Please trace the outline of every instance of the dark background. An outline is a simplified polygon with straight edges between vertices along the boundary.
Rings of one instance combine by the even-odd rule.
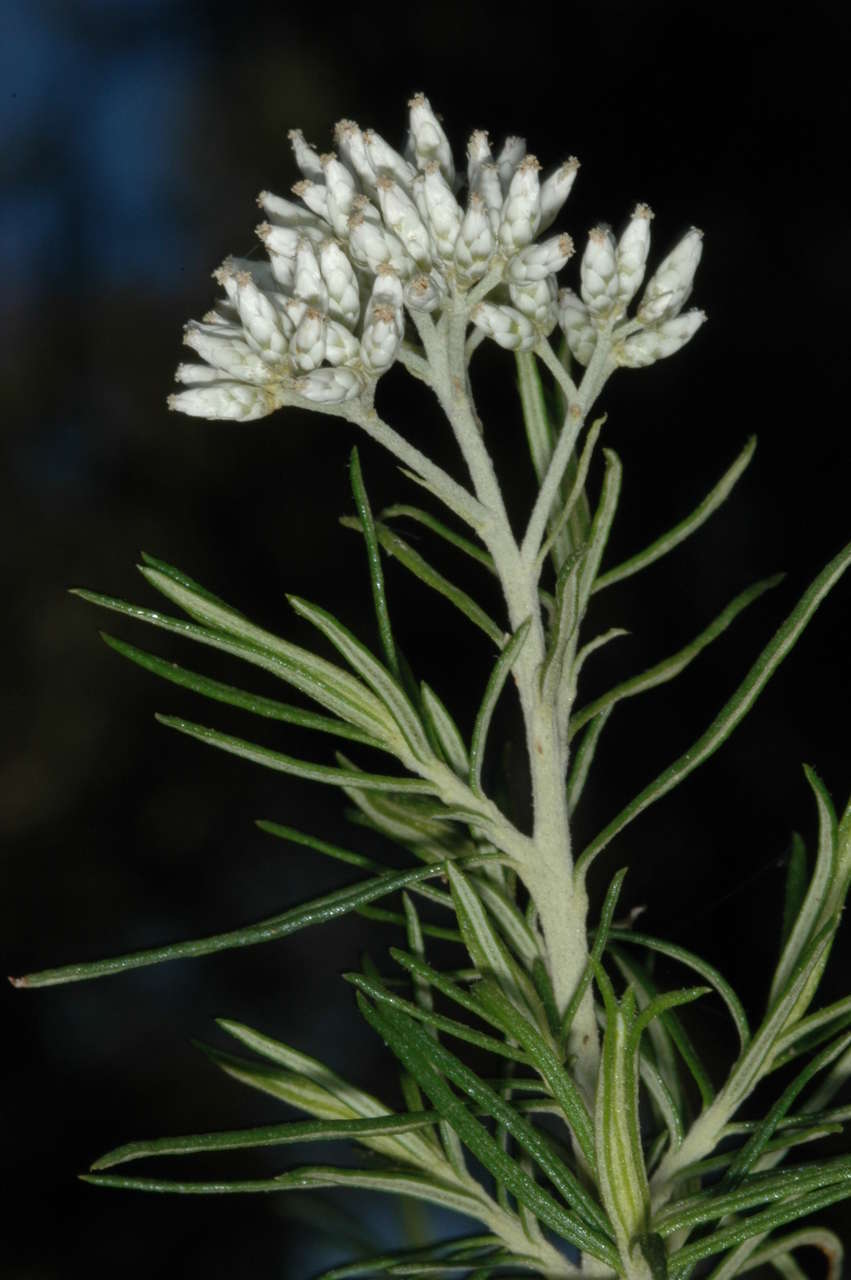
[[[637,198],[652,204],[657,254],[695,221],[707,233],[695,300],[711,317],[688,351],[647,371],[619,374],[604,395],[608,442],[624,459],[626,484],[608,561],[614,563],[690,510],[755,430],[761,447],[728,508],[673,557],[600,599],[592,629],[623,623],[634,637],[593,660],[591,692],[676,650],[747,583],[782,567],[789,579],[737,623],[678,683],[617,710],[578,824],[580,844],[700,733],[807,583],[848,538],[847,309],[851,254],[847,205],[848,27],[839,5],[542,5],[502,16],[491,6],[331,7],[124,0],[5,0],[0,48],[0,163],[6,180],[0,217],[4,595],[3,944],[11,974],[220,930],[269,915],[344,880],[345,871],[256,831],[253,818],[268,816],[370,852],[368,833],[346,828],[337,793],[251,768],[158,728],[153,711],[179,712],[324,760],[323,743],[201,703],[123,663],[97,641],[98,625],[153,647],[157,640],[66,595],[75,583],[153,604],[133,565],[140,547],[171,561],[263,622],[305,642],[310,633],[288,613],[285,590],[320,601],[371,640],[365,570],[358,541],[335,522],[351,505],[345,471],[352,429],[293,411],[244,426],[171,417],[164,408],[185,319],[205,312],[215,292],[209,274],[227,253],[249,250],[262,186],[284,194],[296,176],[284,135],[296,124],[324,151],[335,119],[348,115],[401,144],[408,96],[422,88],[443,115],[458,152],[471,128],[523,133],[546,166],[574,152],[584,163],[564,221],[579,242],[598,219],[621,223]],[[224,1043],[211,1018],[227,1014],[280,1036],[373,1088],[389,1071],[384,1051],[362,1030],[339,972],[356,965],[365,938],[378,958],[391,933],[350,920],[279,943],[83,985],[3,995],[7,1184],[0,1273],[12,1277],[307,1276],[336,1258],[333,1219],[299,1225],[286,1198],[168,1199],[94,1190],[74,1179],[99,1152],[133,1137],[276,1121],[282,1110],[221,1076],[189,1043],[193,1037]],[[595,869],[595,893],[624,861],[632,865],[622,904],[649,903],[645,927],[707,951],[758,1015],[775,953],[784,858],[793,827],[814,843],[814,807],[799,762],[814,764],[841,805],[848,795],[848,581],[841,584],[726,749],[616,841]],[[470,726],[489,653],[473,634],[458,651],[454,615],[390,568],[390,598],[407,655]],[[517,512],[529,498],[528,468],[511,390],[512,358],[489,350],[476,358],[482,408]],[[394,373],[382,385],[386,414],[423,445],[453,459],[434,405]],[[374,445],[361,450],[374,505],[418,497]],[[721,1069],[732,1040],[717,1006],[688,1024]],[[398,1238],[396,1212],[366,1198],[346,1202],[377,1241]],[[280,1153],[205,1164],[204,1172],[262,1174],[283,1166]],[[838,948],[825,994],[840,995],[848,944]],[[162,638],[158,651],[194,660]]]

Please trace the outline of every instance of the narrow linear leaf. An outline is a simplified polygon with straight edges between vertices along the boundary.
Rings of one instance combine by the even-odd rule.
[[[241,758],[290,775],[341,786],[424,795],[433,795],[433,785],[424,780],[375,774],[307,762],[179,718],[157,714],[155,718],[165,726]]]
[[[567,801],[568,813],[572,816],[578,805],[584,790],[600,737],[600,736],[614,707],[610,706],[594,717],[586,729],[573,760],[567,782]]]
[[[617,685],[581,709],[572,717],[569,733],[570,738],[591,719],[615,703],[661,685],[673,679],[695,660],[704,649],[725,631],[745,608],[767,591],[780,583],[786,575],[778,574],[755,583],[737,595],[697,637],[674,654],[641,673]]]
[[[827,1264],[827,1274],[825,1280],[839,1280],[844,1252],[842,1243],[836,1234],[821,1227],[810,1227],[791,1233],[779,1239],[773,1239],[752,1253],[746,1265],[741,1268],[741,1273],[771,1261],[775,1257],[784,1254],[791,1254],[795,1249],[809,1246],[817,1249],[823,1254]]]
[[[212,604],[235,613],[239,613],[219,597],[215,595],[177,568],[143,551],[140,556],[146,567],[157,571],[195,594],[202,597]]]
[[[642,551],[603,574],[594,584],[593,591],[599,590],[636,573],[672,550],[700,527],[725,500],[748,465],[756,447],[756,436],[751,436],[734,462],[709,493],[692,513]]]
[[[372,592],[380,639],[388,667],[397,680],[401,682],[400,669],[387,604],[383,572],[373,516],[363,479],[358,450],[355,446],[350,454],[350,481],[366,545]]]
[[[851,564],[851,544],[848,544],[822,571],[804,594],[798,604],[760,655],[734,693],[707,729],[689,749],[655,779],[627,805],[588,846],[577,862],[575,873],[581,882],[587,874],[588,867],[602,849],[646,808],[667,793],[714,753],[743,719],[774,672],[792,648],[822,601]]]
[[[427,683],[421,682],[421,693],[423,709],[429,721],[443,757],[457,775],[466,779],[469,773],[469,755],[462,736],[454,720],[439,697]]]
[[[783,917],[781,929],[781,954],[787,943],[794,924],[804,900],[807,888],[807,858],[806,847],[802,838],[798,832],[793,832],[790,851],[788,857],[786,878],[784,888],[784,896]]]
[[[394,504],[383,509],[379,516],[383,522],[390,519],[407,517],[424,526],[495,574],[496,570],[490,554],[462,535],[455,532],[431,514],[417,507],[405,504]]]
[[[487,684],[482,702],[476,717],[472,738],[470,757],[470,787],[478,795],[482,795],[481,775],[488,732],[495,708],[509,673],[516,662],[528,634],[531,623],[531,618],[524,621],[505,645],[495,665]]]
[[[604,449],[605,469],[601,493],[591,526],[588,543],[588,551],[583,563],[580,576],[578,609],[581,617],[584,612],[595,582],[617,509],[622,479],[622,466],[618,456],[612,449]]]
[[[386,751],[386,743],[351,724],[266,697],[250,693],[184,668],[114,637],[104,631],[99,633],[108,647],[145,669],[179,686],[184,687],[217,701],[244,709],[264,717],[337,736]]]
[[[582,977],[568,1004],[563,1017],[561,1032],[561,1048],[566,1045],[571,1026],[595,971],[596,966],[600,964],[608,939],[613,917],[628,868],[624,867],[615,873],[609,885],[601,910],[600,921],[595,932],[593,945]]]
[[[91,979],[176,959],[204,956],[223,950],[276,940],[306,927],[323,923],[422,880],[446,874],[446,863],[383,876],[338,890],[252,925],[212,936],[129,953],[104,960],[66,965],[33,973],[11,980],[15,986],[31,988]]]
[[[375,527],[377,537],[382,548],[428,586],[444,597],[490,638],[498,647],[502,647],[504,632],[470,595],[454,584],[438,571],[418,552],[386,525],[378,521]],[[341,521],[344,527],[359,529],[360,525],[344,517]]]
[[[569,482],[569,489],[560,510],[550,522],[550,532],[538,554],[536,565],[542,566],[548,554],[553,551],[557,569],[569,555],[573,546],[582,545],[575,535],[571,536],[568,529],[578,503],[585,497],[585,483],[598,436],[606,420],[606,414],[592,422],[587,431],[586,440],[581,453],[574,466],[569,469],[561,488]]]

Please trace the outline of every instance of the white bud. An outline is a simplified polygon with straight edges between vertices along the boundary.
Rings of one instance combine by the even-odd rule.
[[[676,352],[689,341],[705,321],[706,315],[702,310],[692,309],[632,335],[613,351],[614,358],[619,365],[636,368],[645,367]]]
[[[616,255],[619,284],[618,300],[625,308],[635,295],[643,280],[650,244],[650,222],[654,213],[644,204],[637,205],[627,226],[619,239]]]
[[[547,335],[552,331],[558,321],[557,296],[557,287],[554,275],[541,280],[522,284],[509,283],[509,294],[511,302],[516,309],[533,321],[540,332]]]
[[[531,320],[512,307],[500,304],[493,304],[484,302],[475,307],[471,316],[473,323],[506,350],[525,351],[531,350],[537,343],[539,336],[534,324]]]
[[[395,359],[404,331],[403,294],[401,282],[397,275],[384,269],[376,278],[370,299],[366,309],[361,344],[361,358],[365,368],[374,375],[378,375],[390,367]]]
[[[580,365],[586,366],[589,362],[596,346],[597,334],[591,321],[590,312],[582,300],[570,288],[564,288],[558,294],[559,323],[565,335],[571,353]]]
[[[661,318],[677,315],[690,294],[695,274],[702,252],[702,232],[693,227],[678,243],[670,254],[665,258],[647,284],[638,312],[638,319],[648,325]]]
[[[360,291],[354,269],[347,256],[335,241],[327,240],[319,249],[318,254],[319,266],[327,289],[329,315],[352,328],[358,321],[360,310]]]
[[[180,363],[175,372],[175,381],[187,385],[194,386],[219,381],[221,377],[221,371],[207,364],[191,363]]]
[[[229,297],[237,308],[246,338],[251,346],[267,361],[275,363],[287,352],[287,341],[276,309],[270,299],[260,290],[247,272],[234,272],[230,264],[226,264],[215,276],[226,289]]]
[[[270,222],[275,226],[295,228],[310,238],[327,235],[327,228],[323,228],[322,224],[315,214],[301,204],[296,203],[263,190],[257,197],[257,203],[266,213]]]
[[[502,188],[503,194],[507,194],[511,182],[516,171],[526,154],[526,142],[524,138],[516,136],[511,136],[506,139],[500,152],[496,159],[496,164]]]
[[[541,222],[538,230],[545,230],[555,221],[569,194],[575,181],[580,162],[574,157],[570,157],[541,183]]]
[[[358,187],[349,169],[332,153],[321,158],[327,192],[327,217],[337,236],[346,236],[348,220],[353,208],[353,202],[358,193]]]
[[[478,279],[485,274],[495,249],[494,233],[484,200],[478,192],[474,191],[469,196],[468,207],[463,219],[455,247],[455,264],[459,273],[469,281]]]
[[[363,390],[362,381],[353,370],[346,368],[333,368],[326,367],[316,370],[298,379],[294,389],[303,397],[313,402],[323,404],[337,404],[357,398]]]
[[[328,309],[328,290],[321,272],[316,253],[308,240],[302,239],[299,243],[296,253],[293,292],[296,298],[323,312]]]
[[[417,167],[424,171],[430,163],[436,163],[448,183],[453,185],[455,176],[453,157],[448,139],[427,98],[419,92],[408,102],[411,139]]]
[[[503,191],[497,167],[494,163],[486,163],[481,165],[478,171],[475,189],[482,199],[495,237],[498,233],[504,200]]]
[[[319,367],[325,358],[326,342],[326,318],[314,308],[308,308],[294,334],[290,346],[290,355],[294,368],[303,373],[310,372]]]
[[[521,284],[540,281],[562,269],[574,252],[573,242],[569,235],[565,233],[542,242],[531,244],[512,257],[507,266],[506,274],[510,281]]]
[[[270,259],[271,269],[277,283],[284,289],[292,289],[295,277],[295,261],[299,243],[304,237],[301,229],[277,226],[273,226],[267,222],[259,225],[256,230],[265,247]]]
[[[329,222],[328,192],[324,182],[318,183],[307,179],[303,179],[292,186],[292,193],[299,197],[313,214],[324,222]]]
[[[445,300],[447,289],[442,277],[435,271],[427,275],[423,274],[414,278],[406,285],[404,293],[405,302],[410,309],[415,311],[432,312],[441,306]]]
[[[367,220],[363,212],[358,210],[349,218],[349,243],[352,256],[355,262],[375,273],[383,265],[389,266],[407,278],[413,272],[414,264],[401,241],[390,231]]]
[[[321,182],[323,178],[320,158],[317,152],[306,142],[301,129],[291,129],[288,134],[296,163],[305,178],[315,182]]]
[[[493,160],[487,132],[480,130],[475,130],[470,137],[467,148],[468,163],[467,168],[468,186],[471,191],[477,189],[479,171],[484,164],[492,164]]]
[[[376,179],[381,175],[391,176],[404,188],[408,189],[417,171],[393,148],[385,141],[381,135],[372,130],[366,130],[363,134],[363,141],[368,159]]]
[[[439,255],[446,259],[451,259],[455,247],[463,216],[462,212],[449,185],[436,164],[430,164],[426,167],[421,189],[422,195],[422,202],[427,214],[427,219],[433,243]]]
[[[343,119],[335,125],[334,134],[340,156],[343,162],[357,178],[367,186],[372,187],[375,176],[367,154],[363,134],[359,126],[354,121]]]
[[[260,388],[248,384],[222,381],[188,389],[168,397],[168,408],[195,417],[244,421],[254,420],[270,414],[277,406],[271,394]]]
[[[619,286],[617,270],[615,241],[608,227],[598,226],[591,230],[580,267],[581,294],[592,315],[600,317],[608,314],[617,299]]]
[[[499,230],[500,245],[507,254],[514,253],[531,243],[537,233],[540,224],[541,214],[539,173],[540,165],[534,156],[529,155],[524,158],[512,176],[502,209]]]
[[[268,381],[273,375],[269,365],[239,336],[219,333],[219,326],[204,326],[191,321],[187,326],[184,336],[184,343],[204,359],[210,366],[219,371],[217,375],[257,384]]]
[[[386,174],[377,178],[377,198],[385,224],[396,236],[419,267],[426,269],[431,265],[429,233],[413,200],[401,186]]]
[[[328,320],[326,326],[326,340],[325,359],[332,365],[343,365],[352,363],[358,360],[360,351],[360,345],[358,340],[348,327],[334,320]]]

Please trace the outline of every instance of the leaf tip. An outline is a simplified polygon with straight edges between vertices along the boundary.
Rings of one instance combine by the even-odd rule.
[[[8,980],[13,987],[17,989],[26,988],[30,986],[29,980],[27,976],[8,976]]]

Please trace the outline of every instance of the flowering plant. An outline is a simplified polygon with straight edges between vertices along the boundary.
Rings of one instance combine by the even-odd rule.
[[[256,1129],[134,1142],[97,1159],[88,1180],[101,1185],[195,1194],[352,1186],[417,1197],[479,1222],[478,1232],[336,1268],[325,1275],[620,1275],[631,1280],[684,1280],[707,1259],[722,1280],[766,1262],[796,1276],[795,1250],[813,1244],[838,1267],[841,1243],[821,1227],[781,1228],[851,1194],[851,1156],[797,1162],[797,1147],[841,1128],[851,1109],[832,1104],[851,1073],[851,996],[811,1012],[851,880],[851,806],[838,821],[822,781],[807,769],[818,815],[818,845],[811,860],[800,843],[790,858],[784,917],[765,1012],[754,1030],[729,982],[699,955],[614,920],[626,870],[616,873],[590,928],[587,877],[594,860],[636,817],[710,757],[742,719],[851,560],[848,546],[816,578],[706,731],[578,852],[570,831],[603,729],[618,702],[674,678],[778,577],[745,589],[685,648],[577,708],[584,663],[623,630],[585,634],[591,597],[656,562],[699,528],[727,498],[754,453],[751,440],[695,511],[622,563],[602,568],[620,489],[621,463],[608,448],[597,502],[586,491],[604,421],[591,413],[611,374],[672,356],[696,334],[705,316],[686,307],[701,254],[701,233],[689,230],[646,279],[652,212],[639,204],[617,239],[605,225],[592,229],[580,260],[578,293],[555,282],[574,252],[570,236],[553,229],[579,169],[571,158],[546,177],[518,137],[494,153],[483,131],[470,137],[465,175],[457,172],[446,134],[426,98],[413,97],[405,153],[348,120],[336,126],[336,152],[321,156],[295,131],[296,202],[263,192],[260,234],[269,262],[230,258],[215,275],[226,295],[184,338],[203,363],[181,364],[171,408],[198,417],[252,420],[288,406],[317,409],[350,422],[397,457],[407,476],[449,512],[450,525],[429,509],[401,503],[374,517],[356,449],[350,467],[357,528],[366,548],[380,647],[378,657],[323,607],[291,596],[293,611],[316,627],[339,657],[335,662],[262,629],[174,567],[145,556],[142,575],[184,618],[82,591],[84,599],[264,669],[311,700],[319,711],[257,696],[107,636],[110,646],[150,671],[216,701],[343,740],[369,761],[310,762],[195,723],[160,717],[178,731],[262,766],[342,788],[361,827],[396,842],[398,866],[272,822],[264,830],[360,868],[361,881],[257,924],[225,934],[16,978],[16,986],[44,986],[270,940],[399,895],[399,910],[380,914],[403,932],[388,974],[368,961],[350,980],[362,1015],[400,1062],[405,1111],[394,1110],[298,1050],[233,1021],[220,1024],[254,1056],[209,1052],[226,1073],[310,1117]],[[406,664],[385,593],[382,556],[391,556],[490,638],[496,653],[471,732],[463,732],[437,692]],[[520,536],[513,530],[473,396],[469,364],[485,337],[513,353],[537,492]],[[137,1158],[350,1138],[365,1155],[358,1166],[304,1166],[265,1180],[203,1182],[104,1173]],[[396,361],[433,392],[456,440],[470,480],[460,483],[377,413],[375,384]],[[511,675],[522,711],[533,821],[527,831],[500,797],[490,724]],[[721,999],[739,1035],[739,1054],[720,1085],[703,1064],[675,1008],[709,995]],[[401,520],[424,529],[498,579],[506,612],[497,620],[399,534]],[[659,991],[652,974],[656,953],[697,974],[701,985]],[[761,1120],[736,1118],[758,1085],[791,1065]],[[438,969],[427,956],[431,938],[455,948],[451,968]],[[468,1064],[465,1045],[493,1064],[487,1076]]]

